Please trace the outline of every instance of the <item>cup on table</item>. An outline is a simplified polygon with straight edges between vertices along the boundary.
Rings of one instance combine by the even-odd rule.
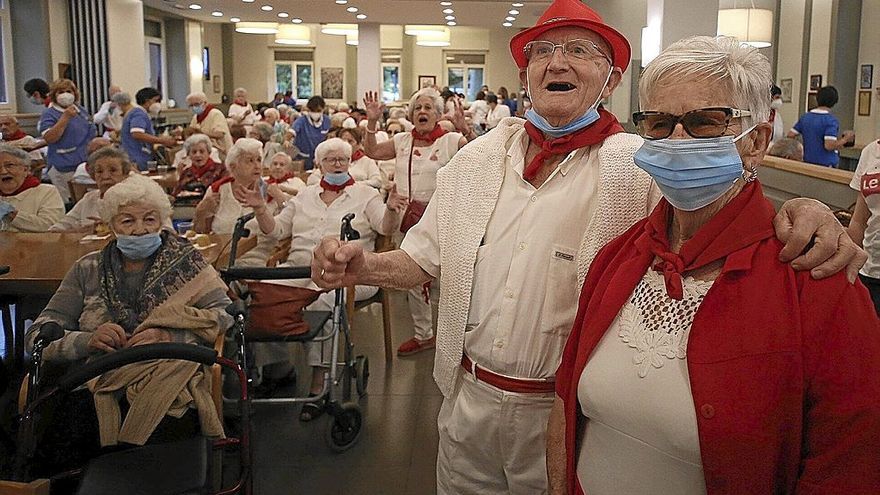
[[[181,221],[176,224],[176,230],[180,236],[184,236],[185,234],[193,229],[193,221]]]
[[[151,161],[147,161],[147,167],[148,171],[152,172],[156,171],[158,166],[158,162],[154,160],[149,160]]]

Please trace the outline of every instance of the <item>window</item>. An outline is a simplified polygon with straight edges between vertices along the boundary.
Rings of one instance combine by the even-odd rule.
[[[383,52],[381,57],[383,89],[382,90],[382,100],[387,103],[400,100],[400,66],[401,54],[398,52]]]
[[[307,99],[314,95],[314,67],[312,51],[275,51],[274,55],[275,63],[275,91],[283,93],[291,90],[295,98]]]
[[[465,94],[467,101],[474,101],[476,98],[476,94],[485,83],[484,73],[485,69],[485,54],[479,53],[451,53],[447,52],[445,55],[447,83],[446,84],[453,92]]]
[[[144,19],[145,44],[146,76],[149,86],[154,88],[164,95],[165,93],[164,82],[167,81],[167,61],[165,49],[163,25],[161,21],[150,19]]]
[[[11,31],[9,10],[7,2],[0,0],[0,106],[6,107],[15,103],[14,92],[8,87],[8,83],[14,81],[12,71],[13,67]]]

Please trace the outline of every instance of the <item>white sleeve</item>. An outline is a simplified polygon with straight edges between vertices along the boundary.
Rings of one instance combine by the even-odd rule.
[[[401,244],[400,249],[407,253],[422,269],[434,278],[438,278],[440,274],[440,260],[436,201],[430,201],[426,210],[419,222],[409,230]]]
[[[94,115],[93,119],[95,124],[103,124],[110,115],[111,106],[112,102],[108,101],[102,104],[98,112]]]
[[[293,199],[286,203],[286,205],[280,213],[274,217],[275,223],[275,228],[271,234],[276,240],[281,240],[291,236],[293,222],[296,211],[296,201]]]
[[[851,188],[857,191],[861,191],[861,179],[869,167],[872,160],[871,156],[878,153],[880,145],[875,141],[863,148],[863,149],[856,169],[853,174],[850,184]]]

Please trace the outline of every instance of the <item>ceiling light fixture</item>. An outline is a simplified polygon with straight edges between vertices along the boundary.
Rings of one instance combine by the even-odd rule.
[[[444,9],[441,11],[445,14],[453,14],[454,12],[454,10],[450,8],[446,8],[448,9]]]
[[[518,15],[520,12],[517,10],[514,9],[507,12],[511,15]]]
[[[522,3],[514,3],[510,4],[514,7],[520,8],[518,7],[522,7],[525,5]]]
[[[237,23],[241,22],[241,19],[237,17],[231,17],[230,20],[230,22],[235,23]]]
[[[300,18],[293,18],[292,17],[291,22],[295,24],[299,24],[303,22],[304,21]]]
[[[253,3],[256,1],[254,0],[241,0],[245,3]]]
[[[224,14],[220,11],[213,11],[211,14],[212,16],[217,17],[222,17],[223,15]]]
[[[289,14],[285,12],[281,12],[277,14],[279,18],[288,18],[289,16]]]
[[[448,1],[441,1],[440,4],[442,6],[452,6],[452,2]]]
[[[336,0],[335,3],[340,5],[344,5],[348,3],[348,0]]]
[[[301,26],[286,24],[280,26],[275,37],[275,43],[286,45],[307,45],[311,44],[311,30],[306,26]]]
[[[507,27],[512,27],[512,23],[508,22],[504,22],[503,24],[502,22],[502,26]]]
[[[442,26],[438,25],[404,25],[404,31],[406,35],[416,36],[427,33],[431,33],[442,32],[446,29]]]
[[[367,17],[367,15],[362,13],[356,16],[357,19],[362,20],[366,19]]]
[[[516,20],[516,18],[512,16],[509,16],[505,18],[505,20],[511,22]]]
[[[354,13],[358,12],[358,8],[351,6],[353,7],[348,7],[346,10],[347,12]]]
[[[455,20],[455,16],[453,15],[447,15],[445,18],[445,20],[450,21]]]
[[[202,6],[194,3],[189,5],[189,9],[196,10],[201,10],[202,8]]]
[[[344,35],[355,34],[358,32],[358,28],[357,24],[349,24],[329,23],[321,26],[321,33],[331,35]]]
[[[235,31],[246,34],[274,34],[278,32],[278,23],[270,22],[238,22],[235,27]]]
[[[448,28],[443,27],[441,31],[434,31],[424,32],[418,35],[417,34],[416,44],[420,46],[433,47],[445,47],[450,45],[450,36]]]
[[[270,5],[264,5],[259,8],[264,11],[272,11],[273,9],[274,8]]]
[[[346,35],[346,43],[347,45],[356,46],[358,45],[358,35],[355,31],[355,33]]]
[[[718,13],[717,34],[721,36],[730,36],[739,40],[742,44],[758,48],[770,47],[772,43],[773,25],[773,12],[767,9],[747,8],[734,8],[732,9],[720,9]]]
[[[454,21],[448,21],[446,24],[449,26],[454,26],[458,24]]]

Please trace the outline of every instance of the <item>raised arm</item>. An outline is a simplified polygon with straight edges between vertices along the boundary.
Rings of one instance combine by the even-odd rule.
[[[376,139],[376,132],[378,132],[378,122],[383,113],[384,106],[379,99],[377,92],[367,92],[363,100],[367,115],[368,123],[364,140],[364,151],[367,156],[375,160],[390,160],[396,158],[396,153],[394,141],[390,140],[378,143]]]

